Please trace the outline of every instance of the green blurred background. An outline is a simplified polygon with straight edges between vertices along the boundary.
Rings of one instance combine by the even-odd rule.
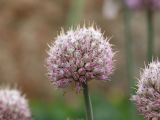
[[[129,81],[127,76],[128,70],[126,64],[126,39],[124,34],[125,26],[123,5],[120,0],[0,0],[0,84],[13,86],[15,85],[24,92],[29,100],[32,113],[33,120],[85,120],[85,113],[83,97],[82,93],[76,95],[74,88],[68,88],[63,90],[55,89],[52,86],[46,76],[46,70],[44,66],[45,60],[47,56],[46,51],[48,49],[47,45],[54,39],[61,29],[62,26],[66,30],[72,25],[80,24],[83,25],[84,21],[87,25],[93,22],[104,31],[105,36],[111,37],[110,42],[115,45],[114,50],[119,52],[115,55],[116,63],[116,69],[109,82],[91,81],[89,84],[91,97],[93,105],[93,111],[95,120],[131,120],[130,95]],[[129,12],[130,18],[130,23],[133,39],[131,46],[133,47],[133,55],[132,59],[134,63],[132,67],[134,72],[132,73],[133,81],[137,82],[136,79],[139,75],[140,68],[143,67],[146,60],[146,20],[145,11],[138,11],[134,12]],[[155,11],[154,21],[155,31],[155,57],[159,56],[160,47],[158,47],[160,43],[159,36],[160,38],[160,15]],[[137,111],[137,120],[142,120],[142,115],[141,117]],[[135,88],[135,84],[132,84],[131,90]]]

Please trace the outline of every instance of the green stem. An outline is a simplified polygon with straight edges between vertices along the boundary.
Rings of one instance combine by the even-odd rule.
[[[87,120],[93,120],[93,115],[91,102],[90,97],[88,91],[88,84],[87,83],[85,84],[84,82],[83,87],[83,92],[85,104],[86,110],[86,114]]]
[[[153,20],[153,14],[152,10],[148,9],[147,14],[147,33],[148,31],[147,35],[148,41],[148,46],[147,44],[148,48],[147,55],[148,62],[151,62],[152,60],[152,59],[154,52],[154,35]]]
[[[85,5],[85,0],[72,0],[68,15],[67,17],[69,17],[67,19],[66,28],[73,26],[75,27],[80,21],[82,17],[84,10],[83,12]]]
[[[125,43],[126,51],[125,49],[126,53],[126,65],[127,69],[126,67],[128,74],[127,72],[127,77],[129,81],[129,96],[135,93],[134,92],[133,86],[135,85],[133,76],[134,74],[134,68],[133,53],[133,42],[131,33],[130,22],[130,13],[128,9],[124,3],[124,30],[126,42],[125,40],[126,45]],[[130,120],[136,120],[137,116],[136,115],[136,111],[135,106],[132,101],[131,103],[130,101]]]

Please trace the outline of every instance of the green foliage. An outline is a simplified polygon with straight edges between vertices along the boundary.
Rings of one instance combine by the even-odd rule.
[[[33,120],[64,120],[68,119],[66,120],[71,120],[70,118],[74,119],[81,118],[86,115],[85,114],[83,108],[81,106],[83,105],[80,105],[78,109],[74,109],[68,105],[63,103],[65,102],[62,100],[58,100],[55,102],[54,103],[40,102],[38,100],[31,103],[31,108],[33,116]]]
[[[74,108],[69,104],[68,104],[64,101],[63,97],[58,97],[58,100],[54,101],[53,103],[45,102],[39,102],[39,100],[31,102],[31,108],[33,115],[33,120],[85,120],[85,113],[83,97],[81,97],[79,104],[76,108],[74,106]],[[127,97],[125,98],[120,98],[116,97],[120,100],[115,100],[118,102],[112,102],[110,98],[110,101],[103,96],[95,94],[93,95],[92,93],[91,97],[93,106],[93,111],[95,120],[129,120],[130,116],[129,111],[129,105],[130,103]],[[140,118],[136,120],[143,120]]]

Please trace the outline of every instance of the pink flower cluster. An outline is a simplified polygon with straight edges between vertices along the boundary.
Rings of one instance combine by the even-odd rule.
[[[136,95],[134,95],[133,94],[132,99],[136,104],[139,111],[140,112],[147,118],[160,118],[160,62],[156,61],[151,63],[150,62],[149,66],[144,69],[140,77],[138,84],[138,89]]]
[[[28,107],[28,104],[25,98],[23,97],[25,96],[21,96],[20,92],[16,90],[3,89],[1,90],[0,91],[0,120],[29,120],[31,115],[30,116],[30,111]]]
[[[75,83],[77,92],[78,90],[79,92],[81,88],[83,83],[85,83],[90,80],[94,79],[99,80],[108,80],[113,71],[113,65],[114,63],[113,58],[114,54],[112,50],[111,45],[108,41],[108,38],[104,38],[103,35],[100,30],[96,29],[93,27],[85,28],[87,27],[80,28],[78,27],[74,30],[69,30],[66,34],[62,31],[60,35],[56,37],[54,42],[50,45],[50,49],[48,52],[47,65],[48,71],[48,75],[50,79],[56,87],[61,88],[63,88],[70,85],[70,83]]]
[[[129,8],[137,10],[138,9],[147,9],[145,8],[149,9],[154,10],[160,9],[160,0],[126,0],[126,4]]]

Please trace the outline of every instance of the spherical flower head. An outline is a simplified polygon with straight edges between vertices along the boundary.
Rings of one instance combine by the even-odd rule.
[[[136,103],[137,107],[138,110],[147,118],[152,118],[156,117],[156,118],[160,117],[160,62],[158,61],[157,61],[150,63],[142,72],[140,78],[138,82],[138,88],[136,94],[137,95],[132,96],[132,100]]]
[[[158,10],[160,9],[160,0],[126,0],[126,5],[131,9],[137,10],[142,9]]]
[[[152,5],[151,7],[153,7],[150,9],[156,9],[160,10],[160,0],[151,0],[153,1],[150,0],[150,1]]]
[[[76,90],[79,92],[82,87],[82,84],[84,84],[88,81],[93,79],[100,80],[108,80],[113,71],[113,65],[114,63],[113,58],[114,54],[111,47],[112,46],[109,42],[108,39],[103,37],[103,35],[100,30],[96,29],[93,27],[85,28],[87,27],[80,28],[78,27],[74,30],[70,30],[66,33],[62,32],[55,40],[56,41],[52,43],[48,52],[47,65],[49,78],[55,86],[59,88],[63,88],[70,85],[70,83],[75,83],[76,87]]]
[[[29,120],[30,118],[30,110],[29,110],[27,102],[24,96],[21,96],[21,93],[15,89],[16,90],[5,89],[1,89],[0,92],[0,120]]]
[[[126,2],[126,6],[127,4],[128,8],[133,9],[135,10],[140,9],[143,7],[143,1],[141,0],[125,0]]]

